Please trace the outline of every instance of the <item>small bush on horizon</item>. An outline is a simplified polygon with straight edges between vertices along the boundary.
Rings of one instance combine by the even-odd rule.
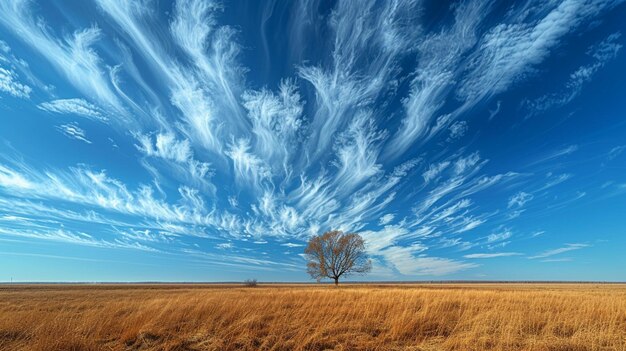
[[[247,287],[256,287],[257,285],[257,279],[252,278],[254,279],[247,279],[244,281],[244,285]]]

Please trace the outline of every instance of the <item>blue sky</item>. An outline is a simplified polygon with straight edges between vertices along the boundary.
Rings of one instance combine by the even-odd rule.
[[[438,1],[207,1],[96,0],[83,2],[9,0],[0,3],[0,281],[221,281],[237,281],[254,277],[262,281],[308,281],[302,253],[308,237],[332,229],[360,232],[374,263],[371,280],[472,279],[499,280],[626,280],[626,121],[626,62],[623,0],[462,1],[446,3]]]

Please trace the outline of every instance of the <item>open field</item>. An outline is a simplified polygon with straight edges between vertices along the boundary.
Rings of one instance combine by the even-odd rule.
[[[626,350],[626,285],[580,284],[430,284],[426,285],[344,285],[339,287],[307,285],[263,285],[253,288],[224,285],[54,285],[0,286],[0,350],[321,350]]]

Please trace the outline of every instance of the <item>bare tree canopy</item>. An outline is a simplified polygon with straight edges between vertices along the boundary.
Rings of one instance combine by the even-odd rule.
[[[340,231],[329,231],[321,235],[315,236],[311,238],[305,251],[307,262],[307,270],[311,277],[319,281],[325,278],[334,279],[335,285],[338,285],[339,277],[350,274],[365,274],[371,270],[371,263],[365,250],[365,243],[362,237],[355,233],[349,233],[345,234]]]

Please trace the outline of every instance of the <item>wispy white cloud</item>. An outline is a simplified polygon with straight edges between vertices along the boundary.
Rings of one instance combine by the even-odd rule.
[[[18,74],[14,70],[6,68],[0,66],[0,91],[4,92],[10,95],[15,97],[28,99],[32,91],[31,87],[19,81]]]
[[[126,117],[123,106],[114,92],[103,67],[101,58],[91,46],[101,37],[101,30],[96,26],[76,31],[72,34],[60,39],[53,35],[40,17],[34,14],[30,1],[26,0],[18,0],[9,2],[1,2],[0,7],[0,22],[7,30],[12,32],[31,47],[42,55],[78,89],[87,96],[96,100],[108,108],[113,108],[122,120]]]
[[[68,171],[49,170],[45,172],[35,171],[24,165],[19,165],[17,169],[0,164],[0,186],[6,193],[26,199],[41,200],[52,200],[62,203],[72,203],[131,216],[138,216],[160,221],[167,221],[176,223],[204,225],[216,228],[224,228],[230,224],[221,215],[211,214],[195,191],[181,186],[180,190],[182,205],[175,205],[156,197],[154,193],[154,188],[144,185],[134,190],[129,190],[127,186],[120,181],[110,177],[103,171],[94,171],[84,167],[72,168]]]
[[[200,186],[213,194],[215,190],[210,180],[213,173],[212,165],[207,162],[203,162],[196,159],[189,140],[185,139],[178,139],[173,132],[165,132],[163,133],[158,133],[154,136],[147,134],[140,134],[134,135],[139,143],[136,147],[145,155],[156,160],[158,165],[163,168],[167,167],[170,174],[180,180],[189,182],[195,186]],[[161,175],[148,161],[142,164],[157,177]]]
[[[428,183],[433,180],[446,168],[450,165],[450,161],[446,161],[435,164],[431,164],[427,170],[422,174],[422,178],[423,177],[425,182]]]
[[[590,246],[587,244],[573,243],[575,244],[566,244],[565,246],[558,248],[550,250],[545,251],[534,256],[528,257],[531,259],[544,258],[549,257],[563,253],[588,247]]]
[[[10,46],[4,41],[0,40],[0,51],[1,51],[6,54],[10,52],[11,50]]]
[[[230,144],[226,154],[232,161],[234,169],[235,175],[242,185],[252,185],[254,189],[261,189],[262,184],[271,180],[272,175],[271,170],[267,164],[259,157],[251,151],[250,141],[246,139],[238,139]]]
[[[129,228],[128,230],[118,229],[117,232],[121,237],[129,241],[149,243],[165,243],[172,244],[174,240],[179,235],[164,231],[158,231],[147,229],[140,230],[142,229]]]
[[[487,2],[475,1],[461,4],[457,7],[454,23],[440,32],[427,38],[419,45],[420,55],[409,95],[404,101],[406,116],[385,152],[385,156],[397,156],[402,154],[415,142],[423,143],[462,113],[478,103],[504,91],[514,84],[527,78],[536,70],[536,66],[550,56],[554,48],[559,46],[566,36],[585,23],[617,5],[621,1],[599,0],[595,1],[579,0],[565,0],[560,2],[530,3],[513,7],[508,11],[506,20],[496,25],[481,35],[480,31],[484,19],[490,12],[491,8]],[[443,112],[441,108],[449,102],[451,92],[464,102],[450,113]]]
[[[525,204],[533,199],[533,195],[522,191],[521,191],[509,198],[509,199],[507,207],[510,208],[520,208],[524,206]]]
[[[240,255],[226,255],[222,253],[211,253],[193,249],[183,249],[182,252],[187,255],[198,258],[213,265],[224,266],[231,266],[241,268],[248,270],[281,270],[292,269],[295,267],[299,267],[296,264],[288,262],[279,262],[271,260],[257,258]]]
[[[281,246],[289,247],[290,248],[301,247],[305,246],[303,244],[289,243],[283,243],[285,244],[281,244]]]
[[[465,255],[463,256],[464,258],[473,259],[482,259],[491,258],[506,257],[517,256],[521,255],[521,253],[513,252],[501,252],[499,253],[478,253]]]
[[[532,237],[534,237],[532,238],[540,236],[546,233],[545,231],[536,231],[532,233],[531,236]]]
[[[564,91],[545,95],[531,101],[526,102],[527,107],[531,109],[531,113],[535,114],[556,106],[561,106],[570,102],[580,94],[585,84],[590,81],[596,73],[617,56],[623,45],[616,42],[620,37],[622,33],[617,32],[610,35],[605,39],[588,50],[587,54],[594,59],[593,63],[581,66],[577,70],[570,74],[568,81],[566,82]]]
[[[626,145],[621,145],[613,148],[609,151],[607,158],[610,160],[612,160],[616,158],[622,154],[626,149]]]
[[[236,31],[228,26],[217,26],[214,15],[222,8],[218,2],[209,0],[178,0],[175,5],[174,18],[171,24],[170,29],[175,41],[189,56],[200,72],[199,79],[209,87],[215,107],[222,113],[228,114],[235,124],[239,126],[245,125],[242,108],[238,100],[243,86],[242,74],[245,70],[240,66],[237,59],[241,48],[235,39]]]
[[[252,124],[252,132],[255,136],[255,150],[275,167],[289,175],[291,165],[290,160],[295,152],[294,147],[298,142],[300,130],[303,124],[302,117],[303,108],[300,96],[293,81],[283,81],[280,85],[278,95],[265,89],[258,91],[246,91],[242,97],[244,106],[247,110]]]
[[[546,185],[544,185],[538,189],[538,191],[542,191],[550,188],[560,184],[568,180],[573,177],[573,175],[568,173],[558,174],[554,174],[550,172],[546,176],[547,180],[545,184]]]
[[[402,226],[396,225],[388,225],[378,231],[364,231],[359,234],[363,237],[367,244],[367,248],[371,254],[375,255],[380,254],[382,250],[394,245],[397,241],[407,237],[411,233],[408,229]]]
[[[311,135],[307,146],[313,159],[320,157],[331,143],[336,132],[342,130],[356,117],[375,102],[383,94],[393,89],[395,84],[386,84],[394,78],[399,60],[412,51],[416,37],[420,32],[413,17],[419,14],[419,2],[411,0],[400,0],[377,4],[373,2],[361,3],[338,3],[331,15],[329,23],[332,47],[331,63],[321,65],[300,67],[299,75],[313,86],[316,95],[315,108],[311,123]],[[367,57],[377,57],[371,60]]]
[[[575,152],[579,150],[579,146],[574,144],[575,145],[569,145],[544,154],[539,156],[532,162],[527,166],[533,166],[542,163],[555,160],[556,159],[573,154]]]
[[[449,128],[450,133],[449,135],[449,139],[452,140],[458,139],[462,137],[467,133],[468,129],[468,123],[465,121],[455,121]]]
[[[572,258],[556,258],[552,259],[545,259],[540,261],[543,262],[548,262],[546,263],[553,262],[571,262],[572,260]]]
[[[74,232],[63,229],[49,230],[41,230],[29,228],[21,228],[18,230],[0,227],[0,234],[19,237],[43,240],[55,241],[73,244],[105,248],[120,249],[129,249],[154,252],[158,252],[157,249],[144,245],[138,242],[116,240],[108,241],[94,238],[92,235],[82,232]]]
[[[35,185],[29,181],[21,174],[17,171],[3,165],[0,165],[0,185],[12,189],[31,189],[35,187]]]
[[[379,225],[385,225],[391,222],[395,217],[395,215],[390,213],[384,215],[379,218]]]
[[[225,250],[232,249],[234,247],[232,243],[228,242],[229,243],[221,243],[216,245],[217,248],[220,249]]]
[[[66,114],[74,114],[91,119],[103,121],[107,121],[107,119],[99,108],[83,99],[77,98],[73,98],[71,99],[59,99],[39,104],[37,107],[42,110],[55,113]]]
[[[524,11],[512,11],[508,14],[512,17],[510,23],[501,23],[492,28],[482,39],[479,44],[479,50],[469,57],[471,63],[468,74],[464,79],[458,94],[465,99],[477,100],[500,93],[513,84],[531,74],[537,65],[542,62],[552,53],[552,49],[560,45],[566,36],[585,23],[607,10],[617,5],[621,1],[601,0],[566,0],[558,2],[548,2],[533,6]]]
[[[491,8],[486,1],[473,1],[463,3],[456,8],[455,13],[454,23],[440,32],[425,38],[418,46],[420,57],[413,78],[409,95],[403,102],[406,114],[399,129],[394,136],[386,151],[385,156],[397,156],[402,154],[418,139],[442,128],[442,123],[431,124],[433,120],[438,117],[440,122],[449,121],[451,117],[439,112],[453,88],[455,80],[461,66],[460,62],[475,45],[479,37],[479,27]],[[429,138],[421,138],[422,143]]]
[[[71,123],[69,124],[65,124],[57,126],[57,129],[69,138],[79,140],[89,144],[92,142],[86,138],[86,132],[75,123]]]
[[[337,159],[336,164],[338,171],[335,176],[334,183],[339,193],[349,192],[362,183],[381,172],[381,165],[377,163],[378,151],[376,143],[385,135],[377,130],[374,124],[367,114],[358,114],[345,131],[339,135],[336,142],[336,151]]]
[[[386,261],[392,264],[395,269],[401,274],[406,276],[421,275],[429,275],[438,276],[456,273],[465,270],[478,267],[477,264],[444,258],[417,255],[425,249],[422,246],[414,246],[405,247],[393,246],[388,248],[381,252]]]
[[[228,26],[218,26],[214,16],[221,11],[221,6],[217,2],[200,0],[180,0],[175,3],[172,22],[169,29],[174,42],[188,56],[195,68],[179,63],[179,59],[171,56],[169,47],[162,46],[161,34],[150,30],[148,24],[154,20],[152,7],[142,1],[97,0],[98,5],[132,40],[155,71],[162,79],[170,93],[170,103],[181,112],[184,123],[177,126],[188,137],[191,142],[214,152],[221,157],[226,138],[232,135],[241,136],[241,132],[249,126],[239,99],[243,91],[243,79],[245,71],[237,62],[239,45],[235,39],[236,31]]]
[[[154,143],[150,135],[139,135],[138,139],[141,144],[137,146],[139,150],[149,156],[160,157],[164,159],[171,160],[182,163],[186,162],[191,158],[193,154],[188,140],[177,140],[174,134],[170,133],[157,133]]]
[[[497,115],[498,115],[501,109],[501,102],[499,99],[496,104],[496,105],[495,109],[491,110],[489,110],[489,120],[491,120]]]
[[[508,239],[512,237],[512,233],[510,230],[506,229],[499,232],[496,232],[491,234],[487,236],[487,243],[493,243],[502,241]]]
[[[462,226],[458,229],[457,233],[461,233],[469,231],[474,229],[486,222],[486,220],[478,218],[468,217],[463,217],[462,220]]]

